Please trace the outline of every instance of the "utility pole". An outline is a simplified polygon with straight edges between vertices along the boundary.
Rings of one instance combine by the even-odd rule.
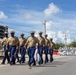
[[[76,42],[76,38],[74,38],[74,42]]]
[[[44,34],[46,34],[46,20],[43,22],[44,26]]]
[[[64,36],[65,46],[67,45],[67,34],[68,33],[64,32]]]

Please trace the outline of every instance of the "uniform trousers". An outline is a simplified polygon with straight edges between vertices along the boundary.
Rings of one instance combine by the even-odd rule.
[[[35,65],[35,60],[34,56],[35,52],[35,47],[29,47],[28,50],[29,61],[29,65],[30,64],[34,63]]]
[[[16,50],[15,53],[15,61],[17,58],[18,63],[19,61],[18,50]]]
[[[50,59],[50,61],[53,61],[53,49],[49,49]]]
[[[42,58],[43,52],[43,46],[39,46],[38,50],[39,56],[39,63],[43,63],[43,56]]]
[[[25,62],[25,57],[26,51],[24,47],[25,46],[20,46],[20,52],[21,56],[20,61]]]
[[[16,64],[15,63],[15,58],[16,46],[10,46],[10,63]]]
[[[48,48],[49,50],[48,46],[45,46],[44,52],[45,56],[45,62],[48,62]]]
[[[2,63],[6,63],[5,62],[7,58],[8,64],[10,60],[9,59],[8,50],[6,50],[6,45],[4,45],[4,57]]]

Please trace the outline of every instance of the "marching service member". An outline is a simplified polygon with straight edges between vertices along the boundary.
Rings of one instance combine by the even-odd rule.
[[[49,49],[50,58],[50,62],[54,61],[53,60],[53,51],[55,48],[55,43],[54,43],[52,38],[50,38]]]
[[[42,37],[42,32],[39,32],[38,41],[38,47],[39,59],[39,65],[42,64],[43,64],[43,57],[42,54],[43,56],[43,51],[45,44],[45,40],[43,36]]]
[[[15,53],[17,49],[18,51],[19,46],[18,45],[19,41],[17,37],[13,35],[16,33],[13,31],[12,30],[10,34],[12,35],[8,38],[8,40],[7,45],[8,43],[7,50],[9,46],[10,52],[10,65],[15,64]]]
[[[4,57],[2,63],[3,64],[5,64],[5,61],[7,58],[8,64],[10,60],[9,59],[7,46],[8,36],[8,32],[3,33],[5,34],[5,36],[2,41],[2,45],[4,45]]]
[[[25,44],[25,49],[27,45],[28,49],[28,53],[29,57],[29,66],[30,70],[31,68],[32,63],[33,65],[37,65],[36,64],[34,57],[36,47],[35,49],[36,45],[37,42],[38,44],[38,41],[36,37],[34,36],[35,32],[33,31],[32,30],[31,35],[27,40]]]
[[[22,32],[20,39],[19,40],[20,52],[21,56],[20,61],[20,63],[25,63],[25,57],[26,51],[24,47],[25,43],[26,43],[26,39],[24,38],[24,34]]]
[[[44,51],[45,57],[45,63],[49,62],[48,61],[48,56],[49,44],[49,40],[47,38],[48,35],[46,33],[45,38],[45,47]]]

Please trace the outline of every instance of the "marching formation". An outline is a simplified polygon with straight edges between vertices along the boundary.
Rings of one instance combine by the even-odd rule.
[[[2,64],[5,64],[6,58],[8,62],[11,66],[12,65],[16,64],[16,59],[21,65],[21,63],[25,63],[26,60],[24,59],[26,59],[25,56],[27,52],[29,59],[28,64],[31,69],[32,64],[34,67],[36,65],[36,61],[34,57],[36,49],[38,49],[37,52],[39,55],[39,59],[38,63],[39,65],[43,64],[43,51],[45,55],[45,61],[44,62],[45,64],[50,61],[51,63],[53,60],[53,51],[55,47],[55,43],[54,43],[52,38],[48,39],[47,40],[48,35],[46,33],[45,37],[42,36],[42,32],[39,32],[39,36],[37,37],[35,37],[35,32],[33,31],[31,31],[30,36],[26,39],[25,37],[24,39],[24,34],[23,33],[21,34],[19,40],[18,37],[15,36],[15,32],[13,31],[10,32],[10,37],[8,37],[8,32],[5,32],[5,37],[3,39],[2,44],[4,47],[4,57],[2,61]],[[50,56],[50,59],[48,59],[48,52]],[[20,59],[18,55],[18,54],[20,51]]]

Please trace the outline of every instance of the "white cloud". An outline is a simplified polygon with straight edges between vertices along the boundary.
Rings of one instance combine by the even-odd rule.
[[[57,36],[61,41],[61,42],[65,44],[65,34],[66,36],[66,44],[68,44],[72,42],[70,38],[70,34],[69,31],[64,31],[66,32],[59,31]]]
[[[24,13],[26,14],[21,14],[21,18],[22,17],[26,19],[31,19],[32,17],[32,15],[30,14],[28,14]]]
[[[46,32],[47,30],[46,34],[48,34],[48,38],[51,39],[49,38],[53,38],[53,40],[56,44],[57,41],[56,32],[52,30],[53,22],[52,21],[48,21],[47,23],[46,21]]]
[[[70,38],[67,38],[67,39],[66,43],[69,44],[72,42]]]
[[[43,23],[41,21],[35,20],[30,20],[26,21],[27,24],[36,25],[41,25]]]
[[[71,40],[71,38],[70,38],[70,31],[68,30],[67,31],[63,31],[64,29],[61,30],[60,27],[62,27],[61,25],[58,25],[59,23],[57,25],[55,25],[57,23],[53,21],[48,21],[48,22],[46,22],[46,30],[48,31],[46,33],[48,34],[48,38],[53,38],[54,41],[55,43],[60,40],[60,42],[65,43],[64,37],[65,38],[64,32],[66,32],[67,40],[66,41],[67,44],[71,43],[72,40]],[[59,28],[60,30],[57,30],[56,28]],[[55,29],[53,29],[55,27]],[[66,27],[64,26],[64,27]],[[56,27],[55,26],[56,26]]]
[[[0,11],[0,19],[6,19],[8,17],[3,13],[5,12]]]
[[[62,31],[59,31],[57,37],[58,35],[58,39],[59,37],[63,42],[64,38],[64,35]]]
[[[48,17],[52,16],[57,13],[61,11],[60,10],[54,3],[50,3],[52,4],[49,4],[48,9],[47,7],[44,11],[45,16]]]
[[[73,16],[75,17],[71,16],[75,14],[76,15],[76,14],[76,13],[73,13],[67,15],[70,16],[70,19],[69,16],[68,18],[66,13],[65,15],[63,11],[62,13],[58,15],[53,15],[61,11],[54,3],[50,3],[52,4],[49,4],[48,8],[47,8],[43,11],[42,12],[40,11],[31,10],[21,9],[21,8],[17,10],[14,10],[15,13],[14,13],[10,16],[11,17],[1,21],[3,22],[1,23],[5,23],[6,26],[6,24],[10,27],[12,27],[13,24],[13,28],[15,28],[17,34],[23,33],[22,32],[22,31],[26,34],[30,34],[29,32],[33,30],[36,31],[36,36],[38,36],[38,32],[41,31],[45,32],[44,31],[44,26],[42,21],[45,20],[47,20],[46,27],[47,32],[48,36],[48,38],[53,38],[54,40],[54,42],[63,42],[64,44],[64,36],[63,31],[68,30],[69,32],[67,34],[67,43],[70,43],[72,40],[73,42],[74,36],[70,34],[72,33],[76,36],[75,34],[76,30],[76,24],[75,26],[76,22],[76,18],[75,18],[76,16]],[[50,18],[48,17],[53,16]],[[28,27],[28,28],[25,27],[29,26]],[[46,15],[47,17],[44,16]],[[17,27],[14,26],[16,25]],[[69,13],[68,11],[67,13]],[[18,36],[20,36],[19,34]],[[25,32],[26,31],[28,32]]]
[[[51,30],[53,23],[52,21],[47,21],[46,24],[46,28],[48,30],[46,31]]]
[[[48,30],[47,32],[49,40],[51,38],[53,38],[53,40],[56,44],[57,41],[56,32],[52,30]]]

